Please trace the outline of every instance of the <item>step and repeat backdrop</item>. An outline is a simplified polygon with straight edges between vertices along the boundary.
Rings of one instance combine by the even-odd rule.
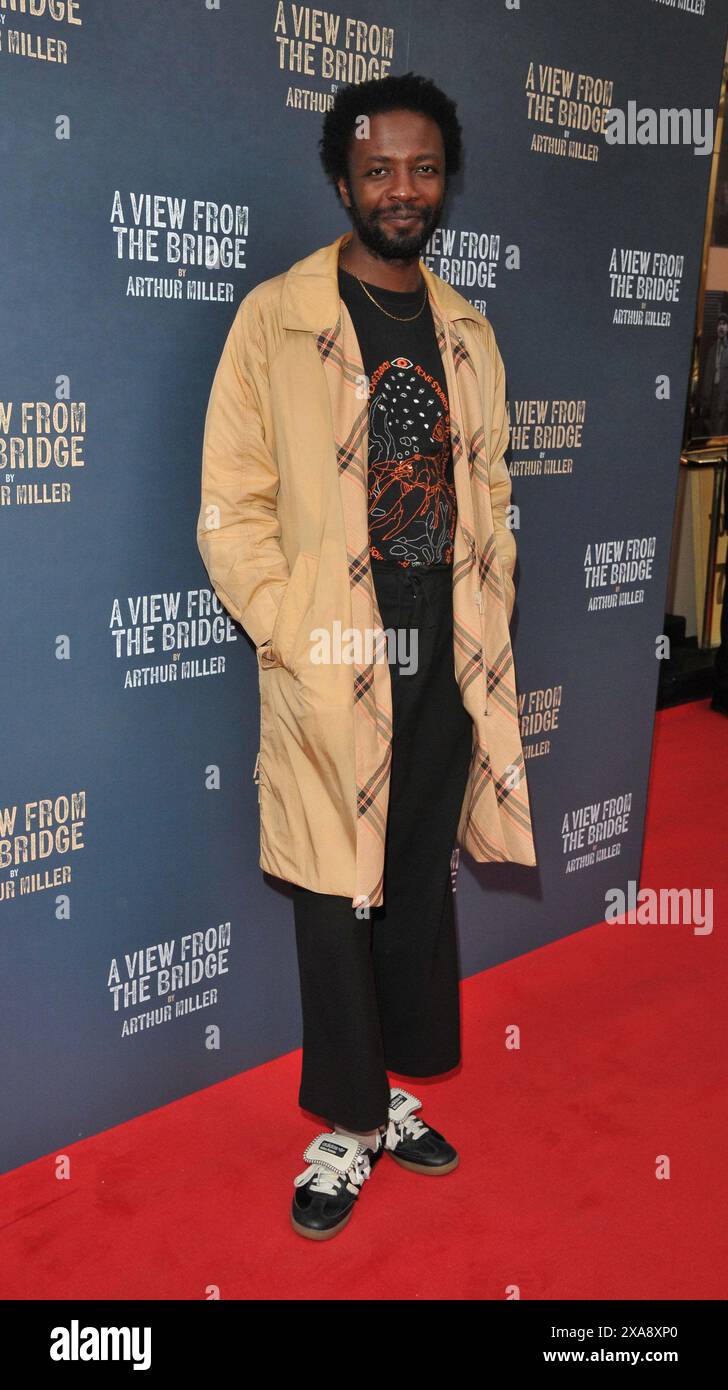
[[[454,0],[444,10],[437,1],[337,0],[325,7],[271,0],[0,0],[2,327],[0,400],[3,728],[0,798],[0,894],[3,1171],[301,1046],[301,1026],[291,900],[287,886],[258,869],[258,674],[253,646],[213,594],[195,542],[205,410],[215,368],[238,303],[251,288],[337,236],[350,225],[318,163],[321,122],[338,84],[412,70],[433,78],[458,104],[466,154],[426,262],[491,318],[506,366],[519,557],[513,636],[538,866],[479,865],[457,849],[453,861],[463,977],[603,920],[611,903],[638,891],[671,532],[727,13],[724,0]],[[630,926],[614,926],[615,949],[628,950]]]

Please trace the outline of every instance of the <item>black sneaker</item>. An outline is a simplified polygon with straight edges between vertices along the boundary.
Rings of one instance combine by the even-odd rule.
[[[459,1156],[455,1149],[442,1134],[412,1114],[422,1103],[419,1098],[399,1087],[390,1087],[389,1122],[385,1136],[384,1147],[394,1160],[407,1169],[429,1175],[442,1175],[450,1172],[458,1166]]]
[[[376,1150],[372,1151],[353,1138],[333,1132],[322,1132],[310,1143],[302,1155],[310,1166],[294,1178],[295,1191],[291,1211],[292,1226],[297,1233],[310,1239],[323,1240],[336,1235],[350,1220],[361,1189],[384,1151],[382,1133],[378,1132]]]

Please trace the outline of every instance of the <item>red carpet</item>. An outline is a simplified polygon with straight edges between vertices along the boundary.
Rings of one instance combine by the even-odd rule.
[[[224,1299],[427,1299],[504,1300],[515,1285],[523,1299],[723,1299],[728,1293],[728,1242],[724,1217],[726,1114],[724,906],[727,886],[728,719],[710,711],[706,700],[657,714],[641,887],[714,888],[714,934],[696,937],[689,926],[595,925],[463,983],[463,1066],[446,1081],[410,1083],[424,1102],[421,1114],[454,1142],[461,1156],[459,1169],[437,1180],[412,1173],[383,1157],[345,1230],[328,1242],[304,1241],[288,1224],[293,1176],[306,1166],[301,1156],[317,1125],[296,1103],[301,1053],[296,1052],[69,1148],[74,1176],[67,1184],[55,1180],[51,1154],[1,1178],[0,1295],[12,1299],[206,1299],[215,1285]],[[504,1029],[515,1022],[521,1029],[521,1051],[504,1050]],[[662,1155],[670,1159],[669,1181],[654,1176]]]

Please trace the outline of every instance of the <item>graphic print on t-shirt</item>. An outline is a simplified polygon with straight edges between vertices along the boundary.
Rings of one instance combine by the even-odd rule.
[[[455,489],[445,476],[451,454],[449,404],[439,380],[405,355],[381,362],[370,378],[368,480],[369,535],[371,554],[375,559],[394,558],[402,565],[452,564],[456,509]]]

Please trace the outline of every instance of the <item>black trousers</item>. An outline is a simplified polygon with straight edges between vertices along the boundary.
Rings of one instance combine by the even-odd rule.
[[[390,662],[393,714],[392,764],[385,853],[383,906],[369,909],[369,919],[357,917],[349,899],[292,886],[303,1023],[303,1051],[299,1104],[327,1120],[355,1130],[370,1130],[387,1121],[390,1093],[387,1069],[413,1077],[439,1075],[460,1062],[459,972],[450,862],[465,790],[472,745],[472,720],[462,703],[453,665],[452,568],[447,565],[415,570],[373,562],[374,581],[384,629],[393,628],[408,645]],[[406,673],[416,651],[416,670]]]

